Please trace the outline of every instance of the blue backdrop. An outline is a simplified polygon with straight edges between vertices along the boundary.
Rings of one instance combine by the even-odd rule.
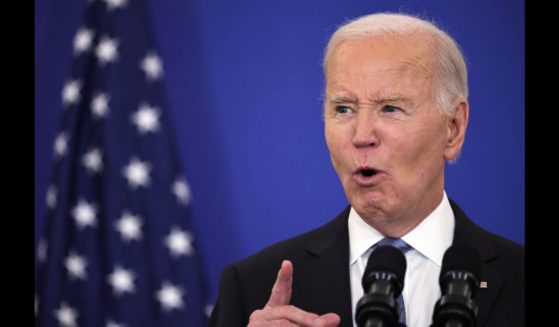
[[[343,190],[331,165],[324,139],[321,117],[321,98],[324,82],[321,67],[323,49],[330,34],[345,20],[372,12],[388,10],[419,14],[432,19],[454,36],[464,51],[469,69],[470,95],[470,122],[462,155],[457,164],[447,168],[446,189],[449,196],[458,202],[474,221],[489,230],[524,244],[524,153],[524,1],[516,0],[407,1],[281,0],[230,1],[224,0],[149,0],[153,30],[164,63],[166,92],[183,163],[193,194],[193,218],[211,291],[215,296],[220,271],[226,265],[277,241],[321,225],[333,217],[347,205]],[[53,157],[52,144],[61,119],[60,94],[69,69],[72,53],[72,41],[87,1],[59,0],[41,1],[35,0],[35,241],[40,233],[45,206],[45,198]]]

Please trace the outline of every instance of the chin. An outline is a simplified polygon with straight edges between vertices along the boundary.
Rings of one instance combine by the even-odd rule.
[[[387,205],[388,203],[382,194],[378,192],[369,192],[365,194],[355,195],[349,198],[352,205],[362,218],[369,219],[374,219],[378,217],[383,217],[387,216],[387,212],[390,211]]]

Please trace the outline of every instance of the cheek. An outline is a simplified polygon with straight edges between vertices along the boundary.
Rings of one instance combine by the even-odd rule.
[[[329,148],[330,155],[334,160],[338,161],[343,160],[345,156],[345,152],[347,152],[350,147],[347,143],[344,137],[344,134],[339,132],[339,130],[335,130],[333,131],[331,130],[326,132],[326,139],[328,150]]]
[[[351,148],[351,144],[348,144],[344,132],[339,128],[332,128],[327,126],[325,129],[325,136],[327,145],[330,155],[332,163],[336,171],[339,173],[343,170],[344,164],[351,157],[349,152]]]
[[[334,153],[337,147],[337,143],[339,142],[339,136],[337,136],[336,131],[332,127],[327,124],[325,127],[325,137],[328,149],[329,149],[331,156],[335,154]]]
[[[443,149],[440,143],[440,139],[431,133],[418,133],[406,141],[400,140],[395,147],[398,151],[393,151],[392,155],[397,157],[392,161],[400,164],[401,172],[407,175],[407,179],[416,181],[425,178],[425,175],[431,175],[433,170],[437,171],[444,162],[443,155]]]

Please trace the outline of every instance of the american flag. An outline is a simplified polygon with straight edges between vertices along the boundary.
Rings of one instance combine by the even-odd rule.
[[[35,300],[35,326],[89,327],[205,326],[207,322],[206,289],[189,212],[191,195],[176,152],[167,104],[162,95],[163,64],[151,36],[147,4],[139,0],[89,0],[86,6],[84,16],[73,40],[73,60],[70,73],[61,91],[62,123],[54,141],[52,180],[46,194],[47,210],[43,232],[36,249]]]

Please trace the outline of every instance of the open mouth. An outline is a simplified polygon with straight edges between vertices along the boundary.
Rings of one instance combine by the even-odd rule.
[[[366,177],[371,177],[378,173],[377,172],[375,169],[369,168],[362,168],[364,169],[359,169],[358,173],[363,176]]]
[[[369,186],[374,185],[380,182],[381,174],[382,172],[374,168],[370,167],[360,167],[354,172],[353,177],[354,181],[363,186]]]

